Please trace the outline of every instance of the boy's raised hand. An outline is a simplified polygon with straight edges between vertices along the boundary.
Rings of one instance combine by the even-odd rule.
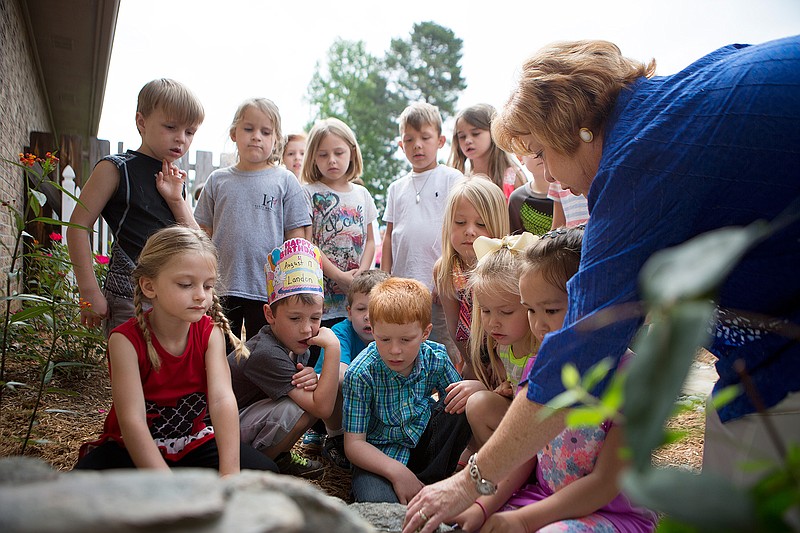
[[[299,371],[292,376],[292,384],[297,388],[301,388],[308,391],[314,391],[317,387],[318,381],[318,377],[313,367],[307,367],[299,363],[296,364],[297,370]]]
[[[167,202],[174,202],[183,201],[183,197],[184,183],[188,174],[173,163],[170,163],[166,160],[162,160],[162,169],[156,176],[156,186],[158,191]]]
[[[82,297],[80,301],[80,314],[81,324],[91,328],[102,325],[102,320],[107,317],[108,309],[108,304],[105,296],[101,293],[97,293],[91,295],[87,294],[85,298]]]
[[[329,327],[320,327],[319,331],[317,335],[309,338],[306,342],[306,344],[319,346],[326,350],[335,345],[338,349],[339,340]]]

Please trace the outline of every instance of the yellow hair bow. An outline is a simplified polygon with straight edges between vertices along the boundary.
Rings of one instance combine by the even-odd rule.
[[[473,243],[473,247],[477,258],[480,259],[492,252],[504,247],[514,251],[520,252],[524,251],[527,247],[538,241],[540,237],[524,231],[522,234],[505,236],[501,239],[491,238],[483,236],[479,236]]]

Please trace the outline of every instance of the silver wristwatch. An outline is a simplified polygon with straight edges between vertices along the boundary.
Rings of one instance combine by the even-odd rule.
[[[484,496],[493,495],[497,492],[497,488],[496,484],[482,477],[476,462],[477,452],[469,458],[467,467],[470,478],[475,484],[478,493]]]

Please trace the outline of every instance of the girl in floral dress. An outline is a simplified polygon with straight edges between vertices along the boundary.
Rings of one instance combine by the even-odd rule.
[[[622,439],[621,430],[611,422],[607,421],[595,427],[566,428],[525,465],[499,485],[496,495],[480,498],[456,519],[466,531],[497,532],[626,532],[641,533],[654,531],[657,521],[656,513],[634,505],[619,489],[618,476],[624,464],[619,453]],[[551,231],[527,249],[520,284],[522,303],[527,308],[530,328],[540,342],[547,333],[561,328],[567,307],[566,282],[578,269],[583,231],[582,227]],[[532,358],[525,370],[526,375],[533,363]]]

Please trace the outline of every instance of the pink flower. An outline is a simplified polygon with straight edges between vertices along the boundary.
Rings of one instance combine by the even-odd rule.
[[[49,236],[51,240],[60,242],[62,239],[62,235],[59,233],[54,232],[49,235]]]
[[[95,257],[96,262],[101,265],[109,263],[110,259],[109,257],[101,254],[96,254]]]

